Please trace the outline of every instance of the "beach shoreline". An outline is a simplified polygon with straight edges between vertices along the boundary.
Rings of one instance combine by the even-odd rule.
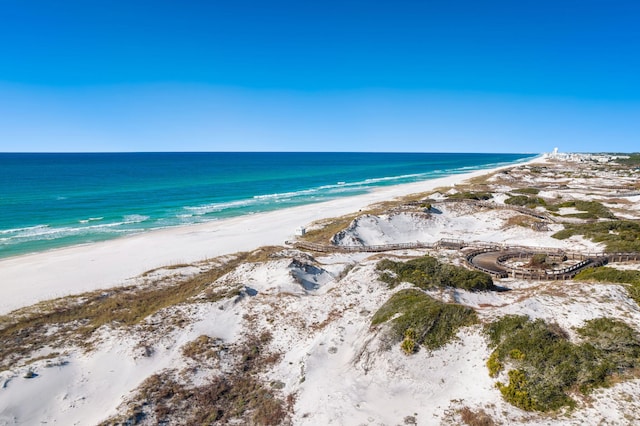
[[[172,227],[105,241],[0,259],[0,315],[44,300],[128,284],[132,279],[149,270],[165,266],[194,262],[226,254],[254,249],[268,245],[279,245],[294,237],[295,228],[307,226],[311,222],[356,212],[372,204],[412,194],[430,191],[438,187],[455,185],[472,178],[520,165],[544,161],[540,155],[527,161],[417,182],[378,188],[364,194],[317,203],[192,225]]]

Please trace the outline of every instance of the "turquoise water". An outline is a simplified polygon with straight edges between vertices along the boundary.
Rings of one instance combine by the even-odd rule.
[[[191,224],[322,201],[364,193],[372,188],[424,180],[527,160],[532,154],[455,154],[433,153],[414,154],[364,153],[105,153],[101,154],[0,154],[0,258],[55,248],[110,239],[125,235],[174,226]]]

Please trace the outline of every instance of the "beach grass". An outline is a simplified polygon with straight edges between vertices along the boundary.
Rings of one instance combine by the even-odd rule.
[[[240,290],[238,286],[211,287],[215,281],[241,264],[247,262],[260,262],[270,259],[272,254],[284,248],[277,246],[270,246],[258,249],[252,252],[245,252],[210,260],[208,268],[201,272],[176,282],[157,280],[150,285],[117,287],[107,290],[100,290],[78,295],[46,301],[11,313],[0,318],[0,340],[4,343],[0,347],[0,371],[8,368],[35,351],[49,346],[55,347],[65,342],[69,343],[74,342],[82,346],[90,345],[92,332],[105,325],[116,327],[130,327],[140,323],[161,310],[188,302],[214,302],[225,298],[237,296]],[[57,333],[49,333],[50,328],[56,326]]]
[[[273,336],[268,331],[245,336],[239,344],[224,352],[228,366],[225,374],[216,374],[206,379],[204,383],[194,385],[179,379],[183,372],[172,369],[151,375],[134,391],[134,395],[128,402],[129,410],[124,414],[113,417],[101,424],[103,426],[125,424],[136,424],[137,419],[154,419],[154,424],[163,424],[178,416],[186,424],[238,424],[279,425],[286,421],[293,398],[287,400],[280,398],[278,390],[274,387],[268,387],[259,379],[259,374],[280,358],[268,350]],[[217,341],[206,336],[202,336],[185,346],[186,356],[202,361],[201,357],[216,349]],[[215,356],[221,356],[216,351]]]

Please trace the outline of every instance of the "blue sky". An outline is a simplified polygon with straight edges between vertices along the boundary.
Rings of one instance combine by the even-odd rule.
[[[640,2],[635,0],[475,1],[268,1],[66,1],[0,0],[0,151],[368,151],[441,152],[546,152],[557,146],[562,151],[640,151]]]

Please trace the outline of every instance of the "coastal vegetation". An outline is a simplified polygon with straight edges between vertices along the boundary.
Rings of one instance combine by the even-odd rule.
[[[565,239],[575,235],[582,235],[592,241],[605,244],[607,252],[640,252],[640,223],[626,220],[614,220],[612,221],[607,221],[584,224],[565,224],[565,229],[552,235],[553,238],[560,239]]]
[[[465,191],[463,192],[458,192],[451,194],[447,194],[446,197],[450,199],[467,200],[475,200],[480,201],[492,199],[493,195],[489,192],[483,192]]]
[[[381,260],[376,266],[381,281],[385,282],[392,288],[403,282],[409,282],[422,289],[453,287],[473,291],[495,290],[495,286],[490,275],[479,271],[471,270],[458,266],[442,263],[429,255],[404,262],[395,261],[388,259]]]
[[[566,202],[556,204],[547,206],[548,211],[556,212],[561,208],[574,208],[580,212],[563,215],[569,217],[574,217],[584,219],[600,219],[598,218],[612,219],[616,217],[611,212],[611,211],[600,202],[594,201],[571,200]]]
[[[540,191],[539,189],[530,187],[527,187],[523,188],[519,188],[514,190],[513,192],[522,194],[533,195],[537,195]]]
[[[274,385],[270,388],[266,386],[256,376],[279,359],[277,355],[269,352],[268,346],[273,337],[268,331],[257,335],[247,336],[245,341],[235,350],[228,353],[228,371],[224,374],[216,375],[200,385],[190,385],[179,379],[180,374],[175,370],[168,370],[152,375],[143,382],[130,402],[128,412],[124,415],[113,418],[103,423],[103,425],[124,424],[135,424],[142,419],[153,420],[155,424],[166,424],[178,416],[187,424],[244,424],[277,425],[283,424],[294,401],[293,396],[283,401]],[[200,337],[189,348],[197,347],[198,356],[203,356],[203,345],[208,346],[205,338]]]
[[[302,240],[313,243],[328,243],[334,235],[348,227],[351,222],[358,217],[361,213],[356,214],[352,214],[326,220],[316,222],[312,228],[306,230],[305,234],[301,238]]]
[[[504,200],[505,204],[519,206],[525,206],[530,208],[534,208],[537,206],[546,206],[546,203],[544,199],[539,197],[524,195],[515,195]]]
[[[211,302],[239,295],[240,288],[236,286],[212,286],[212,283],[244,262],[256,262],[265,260],[275,251],[283,249],[279,247],[265,247],[252,252],[245,252],[210,261],[200,272],[176,282],[157,280],[151,285],[133,285],[113,288],[107,291],[100,290],[75,296],[71,296],[41,303],[13,312],[9,315],[0,317],[0,339],[3,343],[0,347],[0,372],[38,350],[48,346],[55,347],[64,342],[68,343],[75,342],[82,346],[89,345],[94,331],[106,324],[114,328],[134,326],[163,309],[179,305],[188,301],[199,302]],[[57,328],[55,333],[49,333],[51,327]],[[172,324],[164,324],[168,327]]]
[[[492,352],[487,362],[489,373],[494,378],[507,369],[508,383],[497,382],[496,386],[508,402],[522,409],[530,411],[553,411],[565,406],[573,407],[576,403],[569,394],[575,392],[586,394],[597,388],[609,385],[614,378],[630,374],[640,365],[640,342],[637,332],[620,320],[608,318],[599,318],[588,321],[584,326],[576,330],[581,339],[578,343],[571,343],[566,332],[555,323],[548,323],[541,319],[532,320],[525,316],[508,315],[488,325],[485,329]]]
[[[626,153],[624,154],[620,154],[628,158],[620,158],[616,159],[616,163],[618,163],[624,166],[629,167],[629,166],[634,167],[640,167],[640,153]]]
[[[410,354],[416,351],[421,344],[431,350],[442,347],[452,339],[460,328],[477,322],[477,315],[473,309],[457,304],[443,303],[429,296],[422,291],[414,288],[402,290],[396,293],[386,302],[382,305],[372,318],[371,325],[375,326],[389,322],[389,336],[393,342],[401,342],[401,348],[405,353]]]

